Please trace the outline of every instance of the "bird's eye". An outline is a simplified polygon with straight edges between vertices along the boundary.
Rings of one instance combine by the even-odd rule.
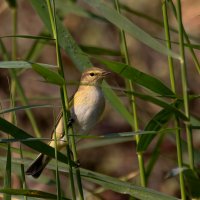
[[[92,71],[90,74],[90,76],[94,76],[95,75]]]

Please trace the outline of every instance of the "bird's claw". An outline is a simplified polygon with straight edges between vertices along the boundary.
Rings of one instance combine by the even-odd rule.
[[[75,160],[76,168],[78,168],[80,167],[80,161],[78,159],[76,162]]]

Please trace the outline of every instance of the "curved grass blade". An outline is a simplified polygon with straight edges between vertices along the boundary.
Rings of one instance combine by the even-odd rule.
[[[136,186],[131,183],[125,182],[115,178],[85,169],[81,169],[81,176],[85,179],[94,183],[98,184],[107,189],[123,194],[128,194],[133,197],[143,200],[147,200],[145,199],[152,200],[173,200],[177,199],[177,198],[170,196],[164,194],[147,188]]]
[[[184,43],[185,46],[188,47],[195,49],[200,50],[200,45],[198,44],[190,44]]]
[[[31,152],[27,150],[23,150],[23,154],[25,157],[29,157],[29,158],[33,159],[38,155],[35,153]],[[11,151],[17,154],[20,154],[20,149],[19,148],[11,147]],[[3,143],[0,143],[0,149],[6,150],[7,148],[7,144]],[[3,163],[5,161],[5,157],[1,157],[0,155],[0,160],[3,160]],[[6,166],[1,166],[4,167]],[[28,161],[29,163],[29,160]]]
[[[8,194],[13,195],[18,195],[22,196],[33,197],[45,199],[57,199],[57,196],[54,194],[49,193],[37,190],[20,189],[4,188],[5,189],[0,189],[0,193]],[[62,197],[63,200],[71,200],[68,198]]]
[[[193,116],[191,116],[190,119],[191,128],[194,129],[200,129],[200,120],[197,118]]]
[[[168,104],[167,102],[159,100],[159,99],[152,96],[139,93],[133,92],[126,92],[125,90],[125,93],[133,94],[134,95],[141,99],[143,99],[143,100],[151,102],[159,106],[167,109],[174,113],[174,115],[175,115],[183,120],[188,121],[189,119],[183,114],[185,113],[183,113],[175,107],[174,108],[173,104]]]
[[[67,29],[63,26],[61,21],[56,16],[56,22],[59,41],[59,45],[64,49],[72,60],[72,61],[82,72],[86,67],[90,67],[93,65],[92,64],[89,59],[82,51],[76,43],[75,41]],[[51,33],[52,31],[52,29],[49,17],[48,9],[47,6],[46,1],[41,1],[29,0],[34,8],[35,9],[42,20],[44,24]]]
[[[20,106],[12,108],[4,109],[0,111],[0,114],[5,114],[6,113],[19,111],[28,109],[39,108],[47,108],[51,107],[49,108],[53,107],[53,105],[41,104],[42,105],[36,104],[38,105],[34,105]]]
[[[4,179],[4,187],[11,187],[12,183],[11,170],[12,172],[11,168],[12,164],[11,151],[11,147],[9,143],[7,146],[7,150],[6,165]],[[7,200],[11,200],[11,195],[9,194],[4,194],[4,199]]]
[[[173,95],[175,98],[175,94],[166,86],[159,80],[149,75],[138,70],[137,69],[123,63],[118,62],[114,61],[110,61],[103,59],[97,59],[99,60],[111,70],[116,73],[122,76],[123,77],[133,81],[134,82],[147,88],[152,91],[164,96],[168,96],[172,97]]]
[[[193,170],[189,169],[188,170],[184,170],[183,172],[186,183],[189,191],[190,197],[192,199],[196,199],[200,198],[200,189],[199,191],[200,185],[200,180],[196,173]]]
[[[34,70],[35,71],[44,78],[47,82],[61,86],[65,84],[65,81],[63,77],[59,74],[42,66],[38,64],[32,63],[32,67]]]
[[[192,47],[188,46],[192,56],[192,58],[195,64],[196,68],[199,74],[200,72],[200,64],[198,59]],[[187,43],[190,45],[190,40],[187,34],[183,25],[182,23],[182,27],[183,35]],[[172,0],[170,0],[169,3],[171,6],[173,11],[176,18],[178,19],[178,17],[177,13],[176,8]]]
[[[84,179],[93,183],[95,183],[103,187],[103,188],[111,190],[121,194],[127,194],[131,196],[142,200],[147,200],[145,199],[152,200],[178,200],[177,198],[161,193],[151,189],[138,186],[128,182],[122,181],[116,178],[99,173],[92,171],[86,169],[80,168],[81,176]],[[59,170],[63,172],[67,171],[66,167],[63,163],[59,163]],[[55,161],[53,161],[46,167],[53,170],[55,170],[55,169],[54,165]],[[14,164],[20,165],[20,163],[17,159],[13,159]]]
[[[103,83],[103,85],[102,89],[106,97],[106,98],[111,104],[123,117],[131,126],[132,124],[133,119],[132,115],[131,115],[123,104],[113,91],[114,90],[110,89],[106,83]]]
[[[101,147],[104,147],[108,145],[118,144],[128,142],[133,142],[133,137],[124,137],[120,138],[114,138],[110,139],[112,138],[101,140],[95,140],[91,142],[80,144],[77,146],[77,150],[80,151],[85,149],[89,149]]]
[[[9,55],[5,46],[2,40],[0,38],[0,51],[1,55],[4,60],[9,60]]]
[[[35,40],[31,47],[24,57],[24,60],[28,60],[34,62],[32,61],[36,61],[39,56],[40,56],[42,51],[45,46],[45,45],[50,44],[52,44],[48,41],[50,40],[46,40],[38,39],[39,40]],[[43,36],[42,32],[40,35]]]
[[[1,61],[0,64],[0,68],[9,69],[10,69],[17,68],[15,69],[22,68],[32,68],[32,64],[34,64],[27,61]],[[39,65],[49,68],[56,68],[56,66],[42,63],[36,63]]]
[[[53,158],[55,158],[55,152],[54,148],[53,148],[46,144],[41,141],[35,141],[37,140],[29,141],[23,141],[23,140],[33,138],[33,137],[21,129],[12,124],[4,119],[0,117],[0,130],[8,134],[17,139],[22,140],[22,142],[22,143],[31,148],[41,153],[43,153]],[[65,163],[68,163],[68,158],[62,154],[63,153],[58,152],[58,160]],[[76,166],[76,164],[72,162],[72,165]]]
[[[172,117],[174,113],[166,108],[159,112],[151,119],[147,125],[144,130],[147,131],[159,131]],[[140,152],[145,151],[149,145],[156,135],[150,134],[148,135],[143,135],[141,136],[137,147],[137,151]],[[178,107],[183,105],[183,101],[177,100],[176,102],[172,104],[172,106],[175,105]]]
[[[52,140],[48,138],[30,138],[22,139],[10,138],[12,139],[1,138],[0,141],[0,143],[7,143],[22,142],[28,142],[32,141],[30,142],[35,141],[44,141],[44,140],[49,142],[50,141]]]
[[[164,130],[156,131],[141,131],[134,133],[136,132],[132,132],[116,133],[110,134],[96,138],[99,140],[92,140],[92,142],[84,143],[79,144],[78,149],[79,150],[92,148],[103,147],[108,145],[119,144],[117,143],[133,142],[133,136],[138,135],[156,134],[159,134],[171,131],[173,131],[176,129],[162,129]]]
[[[103,21],[105,22],[106,20],[102,17],[98,15],[94,14],[89,11],[86,10],[82,7],[75,3],[71,1],[69,1],[57,0],[56,3],[56,7],[59,12],[59,15],[63,16],[72,13],[79,16],[84,17],[91,18]]]
[[[93,55],[102,55],[117,56],[121,56],[121,53],[118,51],[105,48],[103,48],[92,46],[79,45],[82,50],[87,53]]]
[[[173,52],[168,49],[147,33],[133,23],[128,19],[122,15],[121,15],[115,10],[109,7],[109,5],[102,2],[103,1],[97,0],[85,0],[83,1],[87,3],[91,6],[97,9],[100,14],[117,27],[122,30],[123,30],[128,33],[133,37],[145,44],[156,51],[163,54],[172,56],[172,57],[180,60],[181,59],[179,55]]]
[[[131,8],[124,4],[120,3],[120,8],[127,12],[139,17],[140,17],[148,21],[149,22],[154,23],[152,24],[157,25],[161,27],[164,27],[163,21],[159,20],[158,19],[151,16],[145,13],[143,13],[140,11],[134,10],[136,9]],[[169,30],[177,34],[178,32],[179,31],[175,28],[171,26],[169,26]],[[199,38],[195,37],[197,36],[192,35],[188,35],[190,39],[194,40],[199,41]],[[187,40],[186,36],[185,39]]]
[[[163,141],[165,134],[163,133],[159,135],[159,138],[153,149],[150,159],[148,161],[146,168],[146,174],[145,172],[147,183],[149,179],[149,178],[154,167],[155,166],[160,155],[160,147]]]
[[[49,37],[45,36],[41,36],[27,35],[6,35],[4,36],[0,36],[0,38],[11,38],[16,37],[17,38],[32,39],[36,39],[39,40],[37,39],[44,40],[54,40],[54,38]]]

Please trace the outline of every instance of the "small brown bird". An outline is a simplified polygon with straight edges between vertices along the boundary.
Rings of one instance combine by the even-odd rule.
[[[73,106],[71,111],[71,115],[73,124],[73,128],[75,133],[85,133],[91,129],[98,121],[100,117],[104,110],[105,105],[105,101],[103,93],[101,87],[102,80],[110,73],[102,69],[93,67],[84,71],[81,78],[79,87],[73,98]],[[39,154],[39,155],[28,168],[26,171],[26,175],[31,175],[35,178],[39,177],[45,167],[51,159],[50,157],[44,154]],[[67,144],[64,132],[63,118],[61,113],[58,118],[56,125],[51,138],[54,139],[54,135],[56,132],[56,137],[58,141],[57,144],[57,149],[60,150]],[[48,144],[52,147],[55,147],[55,142],[53,140]]]

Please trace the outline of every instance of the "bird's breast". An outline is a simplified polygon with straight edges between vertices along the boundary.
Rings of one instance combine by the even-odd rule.
[[[75,94],[74,99],[74,104],[72,112],[72,115],[75,119],[75,124],[78,130],[84,132],[90,130],[96,123],[99,119],[104,109],[105,105],[105,100],[102,92],[100,88],[90,87],[90,89],[79,91]]]

